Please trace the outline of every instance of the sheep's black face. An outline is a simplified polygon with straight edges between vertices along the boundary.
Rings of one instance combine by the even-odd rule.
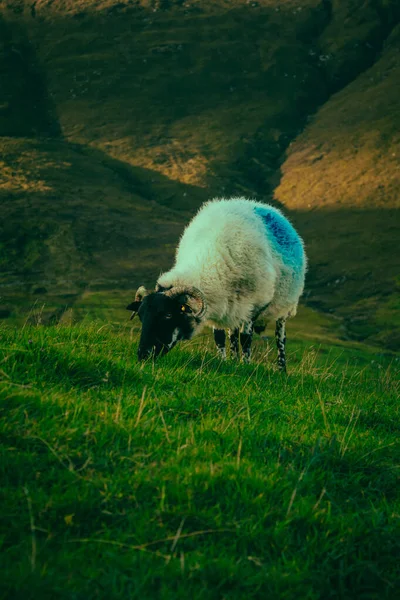
[[[145,359],[152,355],[155,357],[161,354],[164,355],[176,345],[179,340],[190,339],[194,332],[196,321],[189,306],[184,302],[184,298],[179,297],[171,298],[161,293],[151,293],[144,298],[140,303],[137,309],[138,315],[142,324],[142,329],[138,352],[139,361]]]

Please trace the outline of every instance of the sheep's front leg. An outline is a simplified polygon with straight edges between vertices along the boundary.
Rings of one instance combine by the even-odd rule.
[[[244,362],[250,362],[251,352],[251,348],[253,332],[253,325],[252,320],[248,322],[243,325],[243,330],[240,334],[240,341],[242,349],[243,357]]]
[[[278,367],[282,372],[286,372],[286,360],[285,347],[286,343],[285,322],[285,318],[281,318],[276,321],[275,337],[277,345],[278,353]]]
[[[214,340],[217,348],[217,352],[219,357],[223,360],[227,359],[226,358],[226,353],[225,342],[226,338],[225,331],[222,329],[218,329],[214,327],[213,328]]]
[[[233,330],[229,330],[230,349],[232,357],[239,358],[239,329],[237,328]]]

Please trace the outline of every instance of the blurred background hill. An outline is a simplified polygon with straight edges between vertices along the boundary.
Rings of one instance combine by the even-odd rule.
[[[71,314],[78,319],[87,311],[117,320],[125,318],[123,308],[138,284],[153,285],[158,273],[172,264],[175,245],[186,222],[206,198],[241,194],[276,204],[289,216],[305,239],[310,265],[304,302],[315,313],[328,315],[339,337],[378,344],[392,351],[400,346],[399,288],[400,120],[400,3],[396,0],[124,0],[3,0],[0,4],[0,194],[2,217],[0,225],[0,317],[14,323],[25,319],[33,305],[44,322],[55,322]]]

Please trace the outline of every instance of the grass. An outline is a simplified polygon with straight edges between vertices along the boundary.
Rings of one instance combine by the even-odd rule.
[[[185,2],[178,0],[39,0],[3,0],[0,9],[0,30],[4,43],[0,50],[0,72],[4,73],[0,96],[0,199],[3,219],[0,225],[0,316],[15,324],[35,300],[48,306],[46,318],[56,322],[67,306],[87,305],[100,292],[154,285],[159,273],[170,268],[177,241],[194,210],[209,197],[239,195],[277,201],[289,214],[305,241],[309,262],[307,289],[309,306],[339,315],[348,337],[393,350],[399,349],[397,265],[399,169],[398,55],[400,46],[399,3],[394,0],[370,0],[359,10],[355,1],[325,2],[318,0],[200,0]]]
[[[274,367],[275,349],[258,340],[253,364],[247,365],[216,360],[208,334],[182,346],[155,364],[136,361],[137,331],[121,324],[83,323],[73,326],[2,328],[0,334],[1,460],[1,598],[265,598],[395,598],[399,583],[399,398],[399,362],[394,358],[379,356],[366,349],[289,340],[289,377],[282,377]]]

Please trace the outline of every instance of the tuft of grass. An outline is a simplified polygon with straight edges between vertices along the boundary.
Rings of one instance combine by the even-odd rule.
[[[261,598],[394,598],[400,582],[399,563],[399,363],[393,358],[373,355],[363,349],[292,342],[289,349],[289,377],[284,377],[274,368],[275,352],[265,341],[256,343],[254,363],[248,365],[216,359],[208,334],[177,349],[157,362],[136,362],[137,333],[126,326],[82,323],[74,326],[0,328],[0,430],[2,598]]]

